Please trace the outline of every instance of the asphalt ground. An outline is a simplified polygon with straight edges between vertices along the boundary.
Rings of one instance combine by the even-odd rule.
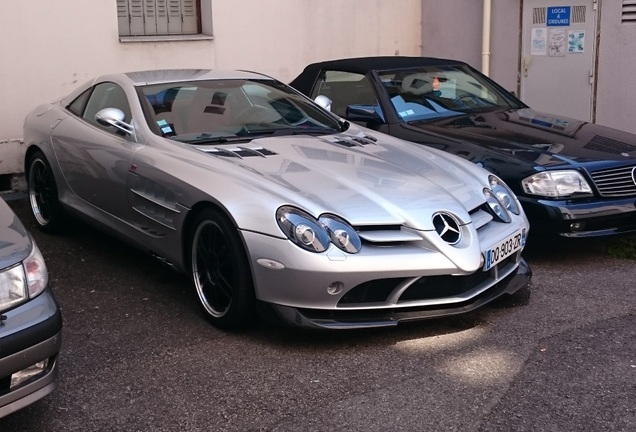
[[[79,222],[64,236],[45,235],[35,228],[24,199],[9,202],[36,239],[47,261],[51,285],[63,311],[64,325],[59,388],[43,400],[0,420],[0,432],[27,431],[392,431],[636,431],[636,261],[610,257],[606,251],[613,241],[540,242],[525,254],[535,273],[531,290],[515,297],[501,299],[475,312],[458,317],[411,323],[388,329],[319,333],[280,328],[262,323],[244,332],[225,332],[212,327],[203,318],[188,280],[121,242]]]

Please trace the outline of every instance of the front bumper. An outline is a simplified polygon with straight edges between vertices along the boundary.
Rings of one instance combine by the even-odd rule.
[[[273,317],[289,325],[313,329],[353,329],[396,326],[401,322],[429,319],[456,315],[466,313],[479,308],[505,294],[513,294],[523,288],[529,286],[532,274],[530,267],[524,259],[520,259],[518,267],[505,277],[477,295],[462,302],[449,304],[445,303],[420,306],[397,305],[393,308],[387,308],[351,310],[332,310],[302,309],[273,304],[263,304],[261,311],[265,317]]]
[[[266,318],[273,314],[293,325],[318,328],[355,328],[394,325],[401,321],[429,318],[466,312],[477,308],[505,293],[512,293],[529,284],[532,272],[521,256],[523,248],[513,252],[492,266],[486,264],[485,253],[493,247],[508,244],[511,237],[528,231],[526,218],[519,217],[509,224],[493,222],[481,227],[478,235],[472,224],[463,241],[456,245],[445,244],[435,232],[422,232],[422,241],[384,244],[367,244],[358,254],[348,255],[332,247],[323,253],[313,253],[302,250],[289,240],[273,238],[252,232],[242,232],[250,255],[256,297],[261,307],[261,314]]]
[[[42,398],[52,392],[58,386],[58,355],[61,345],[62,319],[59,307],[48,287],[42,294],[22,305],[3,314],[6,318],[0,326],[0,418],[12,413]],[[23,381],[19,376],[27,376]]]
[[[636,198],[614,199],[592,199],[583,201],[530,199],[526,197],[519,197],[525,212],[531,223],[532,230],[535,235],[557,235],[576,238],[604,236],[632,232],[636,232]]]

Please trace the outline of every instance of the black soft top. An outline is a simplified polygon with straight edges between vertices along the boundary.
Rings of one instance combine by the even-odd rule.
[[[392,70],[422,66],[451,65],[465,65],[466,63],[457,60],[429,57],[386,56],[370,57],[347,58],[314,63],[306,66],[303,72],[289,84],[302,92],[309,91],[315,80],[321,70],[335,70],[354,73],[365,74],[371,71]]]

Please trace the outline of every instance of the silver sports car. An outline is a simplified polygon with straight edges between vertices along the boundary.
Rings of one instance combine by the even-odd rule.
[[[528,285],[532,274],[521,255],[530,226],[518,200],[503,181],[478,166],[450,154],[420,146],[347,123],[279,81],[257,73],[198,70],[163,70],[106,75],[85,84],[62,100],[37,107],[26,118],[24,136],[26,146],[25,165],[29,197],[35,219],[43,230],[52,232],[64,228],[70,216],[81,217],[117,235],[191,277],[204,314],[214,324],[225,329],[245,325],[257,315],[278,318],[291,324],[315,328],[351,328],[395,325],[399,322],[471,311],[501,295],[513,293]]]

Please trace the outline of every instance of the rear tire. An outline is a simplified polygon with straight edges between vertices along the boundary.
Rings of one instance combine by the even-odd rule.
[[[246,253],[236,227],[218,210],[204,209],[196,218],[190,245],[190,259],[192,279],[196,290],[200,305],[207,319],[218,328],[235,329],[245,327],[254,320],[254,291],[251,272]]]
[[[30,156],[28,167],[28,195],[32,213],[39,227],[42,231],[50,233],[55,232],[59,232],[63,227],[65,223],[65,215],[58,198],[58,191],[55,179],[49,163],[43,153],[39,151]]]

